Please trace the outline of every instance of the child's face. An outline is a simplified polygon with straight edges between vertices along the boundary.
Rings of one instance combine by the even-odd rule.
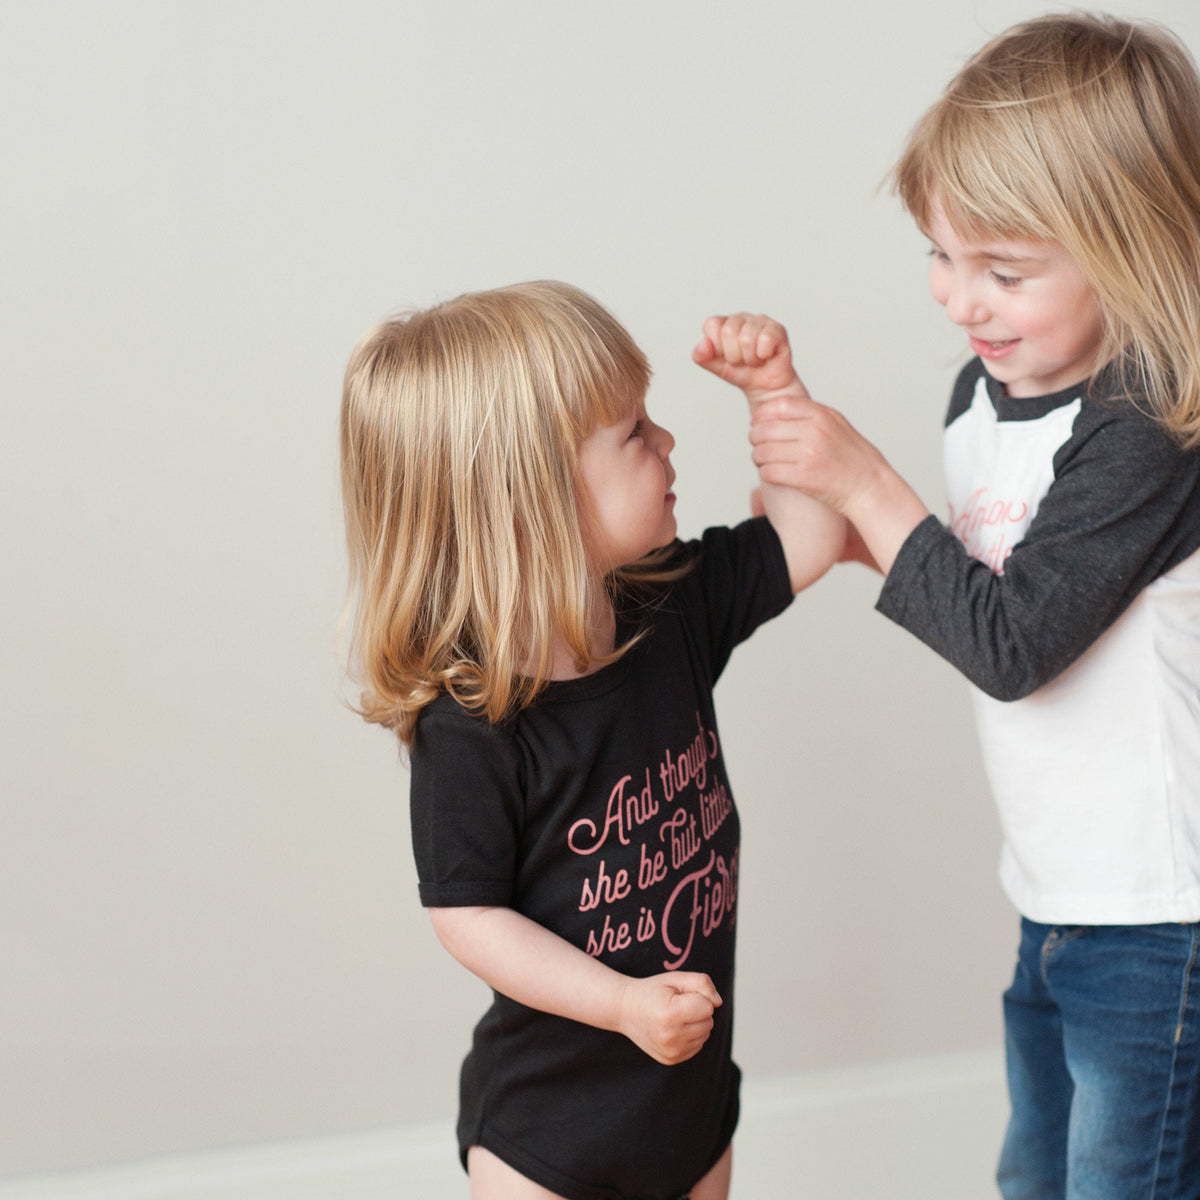
[[[597,427],[579,443],[578,460],[583,497],[592,514],[590,553],[597,568],[606,572],[634,561],[651,550],[669,543],[676,534],[672,485],[676,476],[668,458],[675,442],[671,434],[648,418],[643,402],[633,412],[615,424]]]
[[[1093,372],[1104,329],[1103,315],[1096,296],[1075,263],[1056,242],[1000,240],[969,242],[960,238],[937,207],[927,232],[933,245],[930,272],[930,290],[950,319],[967,333],[972,351],[980,357],[988,373],[1005,386],[1008,395],[1019,398],[1050,394],[1082,381]]]

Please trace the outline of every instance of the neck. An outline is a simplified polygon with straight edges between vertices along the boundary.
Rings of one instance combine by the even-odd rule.
[[[594,660],[609,654],[615,649],[616,635],[615,613],[608,593],[601,588],[592,609],[596,615],[591,632],[589,649],[592,660],[583,671],[579,670],[571,650],[562,635],[556,635],[552,651],[552,664],[550,678],[554,680],[568,680],[588,675],[599,669]]]

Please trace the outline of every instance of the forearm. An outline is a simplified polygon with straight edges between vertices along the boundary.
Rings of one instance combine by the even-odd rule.
[[[504,907],[431,908],[434,927],[442,943],[456,959],[500,993],[528,1007],[625,1036],[652,1058],[665,1065],[686,1061],[701,1050],[713,1029],[713,1010],[723,1002],[708,976],[697,972],[667,972],[648,977],[631,977],[612,969],[521,914]]]
[[[930,515],[928,508],[909,484],[881,458],[868,484],[848,498],[842,511],[857,531],[875,566],[886,576],[902,546],[917,526]]]
[[[793,593],[799,593],[822,577],[842,557],[847,535],[847,519],[819,501],[791,487],[763,480],[759,483],[763,509],[783,546]],[[796,377],[786,387],[773,389],[744,388],[752,422],[755,411],[764,403],[776,397],[796,395],[807,398],[807,393]]]
[[[819,579],[842,557],[847,537],[847,520],[819,502],[792,488],[764,483],[760,489],[763,508],[783,547],[793,593],[798,593]]]
[[[523,1005],[614,1032],[620,1030],[623,1000],[628,978],[512,909],[504,907],[431,908],[429,910],[437,937],[452,956],[495,990]]]
[[[840,562],[858,562],[877,572],[881,571],[855,526],[847,521],[846,538]]]

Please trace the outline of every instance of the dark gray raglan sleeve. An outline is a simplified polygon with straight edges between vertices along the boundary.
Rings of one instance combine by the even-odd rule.
[[[1014,547],[1000,576],[969,556],[958,538],[934,517],[927,518],[908,536],[884,584],[876,608],[926,643],[986,693],[1002,701],[1023,698],[1067,668],[1119,617],[1141,590],[1200,546],[1200,454],[1182,452],[1159,427],[1139,414],[1086,405],[1072,436],[1054,456],[1055,477],[1022,541]]]

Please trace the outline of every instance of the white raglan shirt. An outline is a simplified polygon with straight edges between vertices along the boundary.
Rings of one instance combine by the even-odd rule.
[[[983,755],[1003,827],[1001,882],[1020,912],[1033,920],[1055,924],[1134,924],[1200,920],[1200,455],[1183,452],[1129,401],[1092,398],[1080,386],[1048,397],[1012,400],[974,361],[956,383],[944,435],[949,526],[928,517],[907,540],[884,586],[878,608],[942,654],[971,680]]]

